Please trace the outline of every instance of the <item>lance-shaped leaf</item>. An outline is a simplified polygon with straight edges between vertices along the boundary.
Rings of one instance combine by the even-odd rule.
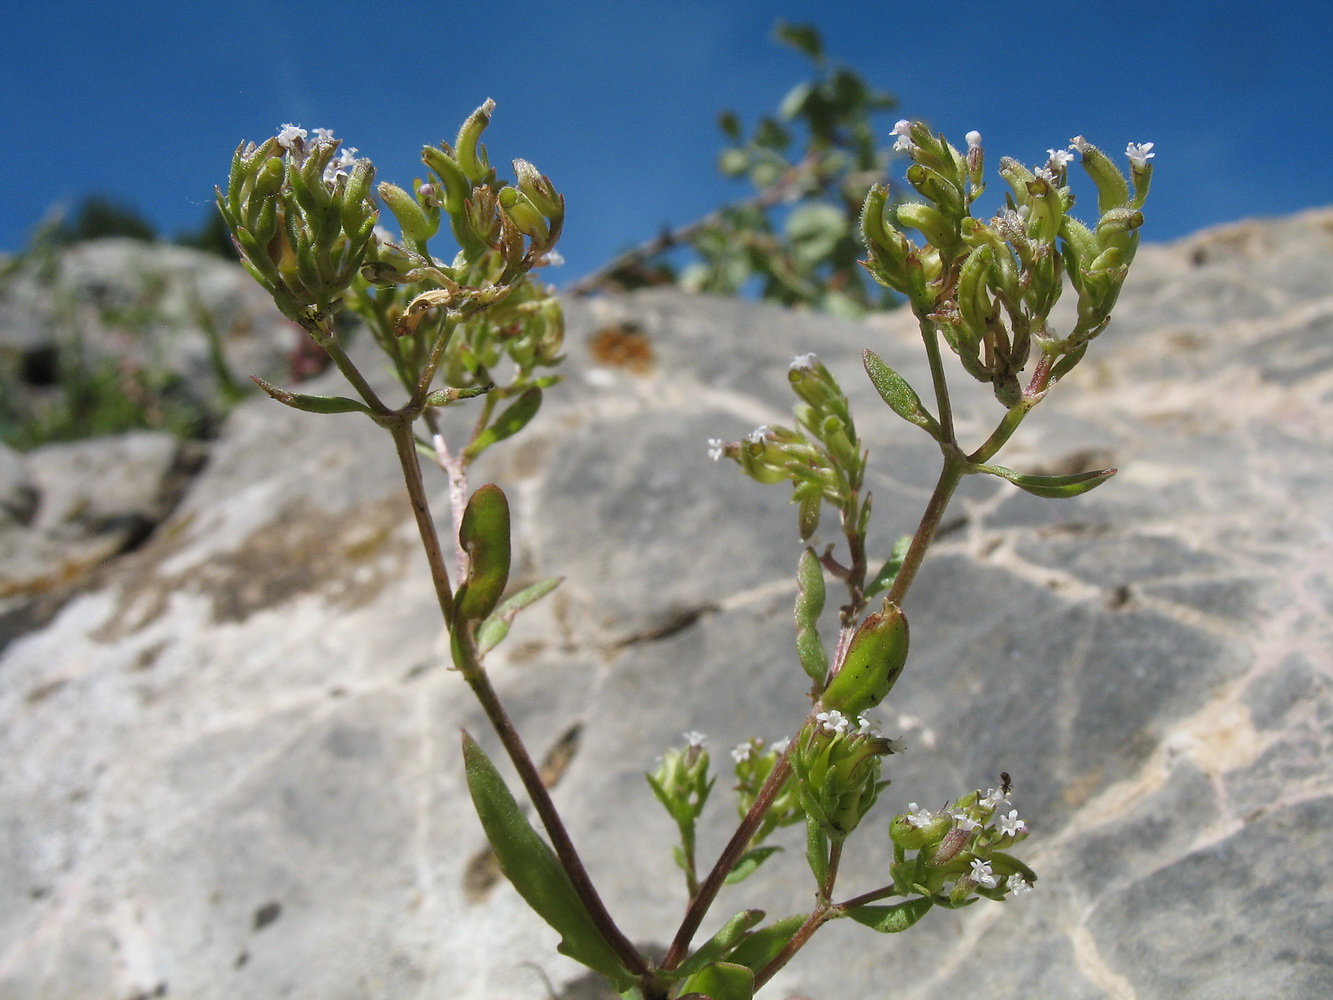
[[[458,622],[483,620],[495,609],[506,585],[510,564],[510,514],[507,499],[501,489],[494,484],[484,484],[474,493],[464,510],[459,529],[460,544],[469,556],[468,573],[456,596],[455,616]]]
[[[524,392],[508,407],[498,415],[496,419],[473,439],[464,450],[465,457],[470,460],[475,458],[488,447],[518,432],[537,414],[542,401],[542,391],[538,386],[532,386]]]
[[[729,920],[711,939],[702,945],[675,970],[677,976],[690,976],[700,971],[705,967],[723,958],[740,943],[748,931],[764,919],[765,911],[756,908],[742,911]]]
[[[992,465],[975,465],[970,471],[980,472],[1003,478],[1029,493],[1046,498],[1062,498],[1076,496],[1087,492],[1102,484],[1116,473],[1116,469],[1099,470],[1069,475],[1047,476],[1021,474],[1005,467]]]
[[[863,353],[863,364],[872,383],[886,403],[902,418],[925,429],[938,440],[942,434],[939,424],[925,408],[916,392],[905,379],[890,367],[875,353],[867,349]]]
[[[475,808],[503,873],[532,909],[562,936],[557,950],[608,978],[621,991],[628,989],[635,980],[596,927],[555,854],[530,825],[504,781],[481,747],[465,731],[462,736],[467,782]]]
[[[552,591],[563,581],[563,576],[545,580],[525,588],[504,601],[497,608],[478,629],[476,643],[478,655],[484,655],[506,638],[510,627],[518,612],[530,606]]]
[[[748,933],[737,947],[728,955],[728,961],[745,966],[757,972],[769,963],[790,940],[805,922],[807,916],[798,914],[778,921],[766,927]]]
[[[910,548],[912,536],[905,535],[899,537],[895,543],[889,557],[869,584],[865,587],[864,595],[868,598],[891,587],[903,563]]]
[[[821,691],[827,681],[828,661],[827,654],[817,628],[818,619],[825,605],[825,587],[822,567],[813,549],[807,547],[800,557],[797,576],[798,590],[795,604],[796,640],[798,656],[804,669]]]
[[[772,846],[765,846],[751,849],[743,854],[731,871],[725,878],[725,884],[734,884],[743,880],[753,873],[765,861],[774,854],[782,851],[782,847]]]
[[[329,414],[355,412],[373,413],[364,403],[349,398],[336,396],[319,396],[295,393],[278,388],[255,374],[250,378],[271,397],[279,402],[302,411],[321,414]]]
[[[930,898],[917,897],[898,904],[887,906],[870,905],[855,907],[847,911],[848,916],[860,923],[882,933],[894,933],[903,931],[914,925],[933,907],[934,903]]]
[[[754,993],[754,971],[745,966],[726,962],[718,962],[704,968],[686,979],[682,984],[680,994],[682,998],[694,994],[708,997],[712,1000],[752,1000]]]

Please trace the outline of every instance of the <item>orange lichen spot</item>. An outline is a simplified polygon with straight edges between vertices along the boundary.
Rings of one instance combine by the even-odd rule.
[[[605,365],[624,368],[636,375],[645,375],[653,368],[654,354],[648,337],[634,324],[618,324],[603,328],[590,337],[589,348],[595,361]]]

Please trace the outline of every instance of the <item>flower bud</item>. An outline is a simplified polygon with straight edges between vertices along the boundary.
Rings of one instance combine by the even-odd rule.
[[[473,112],[460,128],[455,145],[455,158],[464,175],[471,181],[475,183],[484,181],[491,170],[486,159],[484,146],[479,145],[480,136],[489,123],[495,104],[494,100],[488,99]]]

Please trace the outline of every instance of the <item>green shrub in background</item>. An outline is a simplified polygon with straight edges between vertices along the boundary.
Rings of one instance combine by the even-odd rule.
[[[752,289],[763,299],[789,306],[807,306],[850,317],[894,305],[901,300],[872,281],[858,262],[864,251],[859,234],[859,216],[867,192],[875,183],[885,183],[893,149],[876,145],[873,116],[893,109],[897,102],[890,94],[871,88],[856,71],[827,60],[820,35],[813,26],[778,23],[775,38],[803,54],[813,63],[814,76],[790,90],[774,115],[762,117],[748,137],[734,112],[722,112],[718,123],[730,144],[720,155],[718,167],[726,177],[749,180],[756,193],[625,252],[569,289],[573,294],[673,283],[691,290],[731,295]],[[670,261],[685,247],[694,257],[679,271]]]

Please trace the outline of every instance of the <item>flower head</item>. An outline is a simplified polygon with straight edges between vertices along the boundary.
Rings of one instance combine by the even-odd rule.
[[[999,817],[997,821],[997,826],[1001,833],[1007,836],[1015,836],[1027,830],[1026,824],[1018,817],[1016,809],[1011,809],[1008,813]]]
[[[970,150],[981,147],[982,137],[980,131],[972,130],[965,134],[965,140]]]
[[[835,710],[820,712],[815,717],[824,731],[839,734],[846,733],[850,724],[848,719],[839,711]]]
[[[296,149],[307,137],[307,131],[292,123],[284,123],[278,133],[277,138],[279,145],[288,150]]]
[[[1048,158],[1047,168],[1053,171],[1057,171],[1067,166],[1073,159],[1073,153],[1065,149],[1048,149]]]
[[[994,888],[997,884],[997,880],[988,861],[980,859],[974,859],[971,863],[971,878],[979,885],[986,888]]]
[[[730,751],[733,760],[738,764],[748,760],[752,757],[753,747],[753,743],[748,742],[739,744]]]
[[[689,747],[696,748],[703,748],[706,744],[707,738],[705,734],[695,731],[690,731],[683,734],[683,737],[686,741]]]
[[[921,808],[916,802],[909,802],[908,807],[909,811],[906,816],[906,822],[911,826],[920,829],[925,827],[931,823],[934,818],[934,814],[929,810]]]
[[[1130,142],[1126,148],[1126,154],[1134,168],[1141,170],[1145,169],[1147,165],[1147,160],[1152,158],[1156,155],[1152,150],[1155,143],[1151,142],[1140,144]]]
[[[898,120],[890,134],[898,136],[893,147],[895,151],[906,151],[911,149],[913,145],[910,136],[912,121],[905,119]]]

